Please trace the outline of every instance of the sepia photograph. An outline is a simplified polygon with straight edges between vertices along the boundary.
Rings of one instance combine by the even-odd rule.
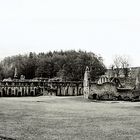
[[[45,0],[0,0],[0,140],[140,140],[140,0]]]

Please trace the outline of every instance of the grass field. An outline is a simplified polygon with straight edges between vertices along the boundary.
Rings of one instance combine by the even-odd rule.
[[[41,97],[30,97],[8,98],[0,98],[0,139],[19,140],[101,140],[115,140],[113,139],[120,140],[140,140],[140,102],[113,102],[109,101],[105,102],[93,102],[83,99],[83,97],[65,97],[43,96]]]

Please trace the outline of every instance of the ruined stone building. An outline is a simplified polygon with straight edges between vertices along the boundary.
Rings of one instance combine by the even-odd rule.
[[[90,75],[84,77],[84,84],[82,85],[86,86],[84,88],[84,97],[88,99],[101,100],[117,100],[134,101],[140,101],[140,69],[138,68],[131,68],[130,74],[128,79],[124,78],[123,78],[126,85],[126,82],[129,86],[124,85],[120,82],[122,82],[121,76],[119,77],[113,77],[109,75],[111,73],[108,73],[113,71],[109,70],[108,70],[106,75],[101,76],[97,82],[93,82],[88,80]],[[86,76],[87,71],[86,69],[85,74]],[[130,81],[127,80],[129,79]]]

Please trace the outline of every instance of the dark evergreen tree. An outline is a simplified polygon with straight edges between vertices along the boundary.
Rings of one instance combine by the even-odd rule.
[[[75,81],[83,80],[83,78],[86,66],[89,66],[91,75],[91,80],[94,80],[104,73],[106,69],[102,61],[102,57],[97,57],[94,53],[90,52],[89,53],[82,51],[78,51],[71,50],[67,51],[57,51],[45,53],[41,53],[37,54],[31,52],[29,55],[19,55],[5,58],[1,63],[0,72],[2,78],[5,77],[11,77],[13,78],[15,66],[17,69],[18,73],[18,77],[19,79],[20,75],[25,75],[26,79],[31,79],[35,77],[42,77],[47,78],[60,77],[64,80]]]

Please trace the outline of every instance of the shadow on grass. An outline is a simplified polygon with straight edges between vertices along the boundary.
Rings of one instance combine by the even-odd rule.
[[[0,136],[0,140],[17,140],[15,139],[3,136]]]

